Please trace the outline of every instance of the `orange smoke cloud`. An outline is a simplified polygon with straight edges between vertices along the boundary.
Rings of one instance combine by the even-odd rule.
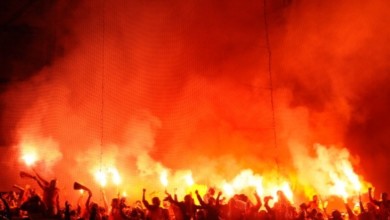
[[[269,82],[268,55],[265,45],[264,8],[257,0],[238,3],[234,1],[214,2],[174,1],[169,4],[162,2],[143,3],[123,0],[112,3],[90,2],[72,6],[77,13],[57,18],[60,22],[48,25],[54,34],[61,28],[70,31],[57,36],[59,50],[63,49],[63,54],[51,57],[53,61],[22,80],[10,82],[1,96],[3,105],[1,128],[6,131],[16,149],[4,155],[19,159],[26,146],[33,146],[38,153],[37,162],[42,171],[58,175],[61,185],[70,186],[73,181],[81,181],[96,191],[103,184],[107,190],[127,192],[138,196],[144,186],[160,191],[166,186],[170,191],[182,184],[191,172],[188,190],[213,186],[224,189],[226,194],[252,189],[262,194],[272,194],[277,189],[283,189],[291,200],[295,200],[291,192],[302,190],[308,195],[317,192],[325,196],[336,194],[347,197],[366,188],[366,180],[357,174],[363,173],[371,183],[384,185],[387,180],[382,180],[380,173],[390,169],[385,165],[384,171],[368,172],[371,160],[366,146],[375,145],[371,140],[372,135],[379,138],[373,155],[385,155],[380,147],[386,144],[386,126],[378,122],[389,120],[383,108],[388,101],[389,91],[380,92],[376,85],[386,85],[389,81],[388,48],[382,46],[389,40],[387,7],[378,2],[360,4],[331,1],[320,3],[294,1],[290,4],[272,2],[268,8],[269,34],[272,54],[271,59],[272,89]],[[93,178],[97,170],[107,171],[111,168],[117,169],[117,177],[111,185],[109,175],[100,173],[97,183]],[[318,146],[313,150],[311,146],[316,143],[349,147],[349,150]],[[57,11],[67,12],[64,2],[60,1],[50,15]],[[350,163],[357,152],[365,163]],[[275,109],[271,108],[270,88],[274,93]],[[166,173],[161,188],[160,179],[162,171]],[[24,18],[32,26],[40,23]],[[7,184],[19,180],[11,177]],[[37,51],[31,49],[30,54],[38,55]],[[277,135],[275,144],[274,130]],[[372,101],[375,105],[367,106]]]

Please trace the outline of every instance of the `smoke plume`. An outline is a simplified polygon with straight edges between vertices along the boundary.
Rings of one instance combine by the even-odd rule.
[[[137,197],[143,187],[163,191],[160,181],[162,171],[167,173],[170,189],[180,186],[183,176],[191,175],[196,183],[217,187],[224,182],[233,180],[243,172],[272,179],[279,182],[299,179],[296,184],[319,186],[329,179],[315,169],[325,159],[348,160],[355,171],[380,190],[387,190],[388,180],[383,178],[390,168],[387,164],[388,115],[386,109],[389,104],[389,62],[389,4],[383,1],[308,1],[302,0],[262,2],[256,1],[113,1],[97,1],[81,3],[59,0],[49,4],[6,5],[16,12],[3,19],[1,40],[3,64],[6,68],[2,77],[1,98],[2,164],[8,171],[4,173],[7,179],[0,187],[5,188],[20,180],[14,171],[32,169],[21,161],[23,150],[33,147],[39,156],[34,168],[50,178],[57,176],[67,198],[73,197],[72,182],[78,181],[98,190],[99,186],[94,180],[96,172],[107,171],[107,176],[118,171],[121,176],[120,184],[107,182],[107,186],[118,184],[110,191],[131,190]],[[50,45],[41,40],[43,35],[50,39]],[[317,143],[326,146],[318,153]],[[323,178],[309,179],[320,174]]]

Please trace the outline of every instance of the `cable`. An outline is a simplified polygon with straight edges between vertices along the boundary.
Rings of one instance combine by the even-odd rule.
[[[99,160],[100,166],[99,170],[100,174],[102,174],[103,162],[103,152],[104,132],[104,108],[105,102],[104,104],[105,80],[105,2],[106,1],[102,0],[102,62],[101,83],[101,104],[100,133],[100,156]],[[100,198],[102,199],[102,194]]]
[[[269,28],[267,14],[267,4],[266,0],[263,0],[264,6],[263,4],[264,10],[263,14],[264,14],[265,35],[267,52],[268,54],[268,71],[269,75],[270,93],[271,104],[272,114],[272,122],[274,141],[274,146],[276,151],[278,151],[277,137],[276,128],[275,114],[274,95],[273,87],[272,66],[272,53],[270,45],[269,34]],[[275,161],[277,166],[277,170],[279,174],[279,162],[277,157],[275,157]]]

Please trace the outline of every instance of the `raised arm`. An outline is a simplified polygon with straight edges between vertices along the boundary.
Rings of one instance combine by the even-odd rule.
[[[146,191],[146,189],[143,189],[142,201],[144,205],[147,209],[150,209],[151,207],[147,200],[146,199],[146,195],[145,197]]]
[[[34,178],[42,190],[46,190],[44,189],[48,186],[46,185],[44,185],[39,178],[35,177]]]
[[[374,199],[372,195],[372,190],[371,186],[368,190],[369,198],[370,202],[371,202],[376,205],[379,206],[380,206],[380,202]]]
[[[39,182],[39,181],[43,182],[44,185],[47,186],[49,185],[49,182],[39,175],[37,171],[34,169],[33,170],[36,175],[37,178],[38,176],[38,179],[34,178]],[[41,183],[40,184],[41,186]]]
[[[109,206],[108,208],[108,203],[106,195],[103,189],[101,191],[104,203],[105,210],[108,211],[108,210]]]
[[[254,194],[254,195],[256,199],[256,205],[252,207],[253,212],[254,211],[257,211],[261,208],[262,204],[260,197],[256,191]]]
[[[197,198],[199,202],[202,207],[206,206],[206,204],[203,200],[199,194],[198,190],[196,190],[195,193]]]
[[[67,220],[71,220],[70,207],[70,203],[69,205],[68,201],[65,202],[65,206],[64,219]]]
[[[348,218],[349,220],[353,220],[357,218],[356,217],[353,212],[351,208],[350,207],[347,202],[345,202],[345,206],[348,214]]]
[[[359,194],[359,203],[360,211],[361,213],[365,213],[366,211],[364,208],[361,198],[360,192]]]
[[[269,200],[273,198],[270,196],[266,196],[265,198],[264,196],[264,201],[265,205],[264,203],[266,209],[268,213],[273,215],[274,213],[272,209],[269,205]]]
[[[89,214],[90,212],[90,202],[92,195],[92,193],[89,189],[88,193],[88,197],[86,201],[86,205],[85,203],[86,207],[86,209],[88,212]]]
[[[217,208],[220,204],[219,205],[220,202],[220,198],[222,194],[222,193],[220,190],[219,192],[216,199],[216,204]]]
[[[177,199],[177,195],[175,193],[175,198],[172,198],[172,195],[166,191],[165,192],[165,193],[167,197],[166,197],[169,202],[173,204],[178,205],[179,203]]]
[[[57,212],[61,211],[60,210],[60,203],[59,194],[57,193],[55,200],[56,198],[56,204]]]

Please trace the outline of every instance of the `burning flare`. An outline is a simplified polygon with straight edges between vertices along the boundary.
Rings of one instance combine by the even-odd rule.
[[[112,182],[117,186],[120,185],[122,180],[120,175],[117,169],[113,167],[108,170],[109,174],[111,174],[112,178]]]
[[[186,174],[184,177],[184,178],[186,182],[187,186],[192,187],[194,184],[194,182],[191,171],[190,173]]]
[[[168,172],[167,170],[163,170],[160,174],[160,181],[163,186],[166,187],[168,186]]]
[[[101,170],[100,170],[96,172],[95,175],[95,180],[98,182],[100,186],[104,188],[107,184],[107,174]]]
[[[28,167],[32,166],[38,161],[38,157],[35,151],[30,151],[32,152],[27,152],[23,153],[22,157],[21,158]]]

